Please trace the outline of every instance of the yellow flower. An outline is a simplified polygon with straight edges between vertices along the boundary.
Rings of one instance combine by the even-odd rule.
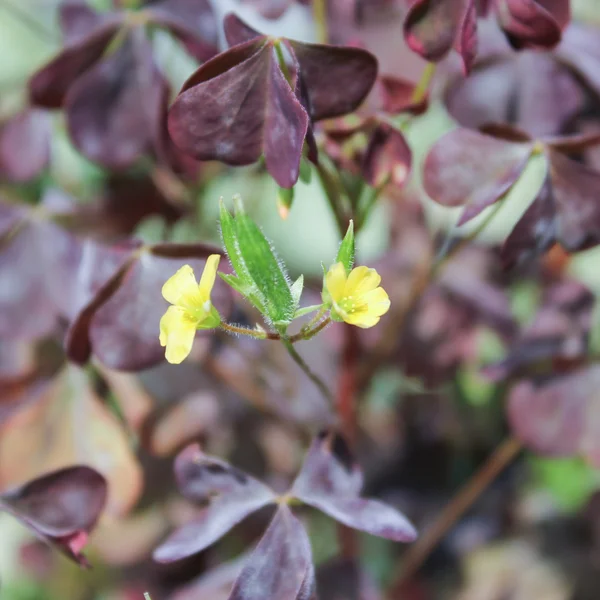
[[[217,327],[221,320],[219,314],[212,304],[210,295],[215,282],[220,256],[215,254],[208,257],[199,285],[196,281],[193,270],[190,265],[184,265],[163,285],[162,294],[165,299],[172,304],[160,320],[160,334],[159,338],[161,346],[166,346],[165,356],[168,362],[174,364],[179,364],[189,355],[197,329],[208,329]]]
[[[331,303],[331,318],[336,321],[342,321],[363,328],[368,328],[377,324],[381,316],[387,312],[390,306],[390,301],[388,295],[383,288],[379,286],[381,278],[375,269],[362,266],[354,268],[348,275],[342,262],[338,262],[331,267],[325,276],[324,287],[324,301]]]

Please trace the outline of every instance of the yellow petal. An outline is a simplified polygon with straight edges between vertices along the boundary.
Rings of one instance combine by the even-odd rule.
[[[161,346],[166,346],[165,356],[168,362],[174,364],[179,364],[188,356],[191,351],[197,327],[197,321],[191,317],[182,307],[170,306],[161,319],[160,324],[160,334],[159,338]]]
[[[367,312],[356,312],[348,315],[345,321],[349,324],[363,328],[369,328],[375,326],[379,322],[380,318],[377,316],[372,315]]]
[[[198,292],[198,285],[196,281],[192,267],[189,265],[184,265],[170,278],[166,281],[162,288],[162,295],[168,302],[174,305],[181,304],[182,298],[187,297],[193,298]]]
[[[338,262],[332,266],[326,274],[325,279],[325,285],[332,299],[336,303],[340,301],[344,294],[344,290],[346,285],[346,273],[345,268],[342,262]]]
[[[207,261],[202,274],[199,285],[199,291],[203,301],[209,300],[212,289],[214,285],[218,268],[220,259],[220,255],[214,254],[208,257]]]
[[[378,287],[382,279],[375,269],[369,268],[365,266],[361,266],[352,270],[348,277],[348,280],[346,285],[345,294],[347,296],[359,297],[361,295],[373,290]]]
[[[388,311],[390,307],[390,302],[388,294],[382,287],[379,287],[361,296],[361,301],[367,304],[367,311],[370,316],[380,317]]]

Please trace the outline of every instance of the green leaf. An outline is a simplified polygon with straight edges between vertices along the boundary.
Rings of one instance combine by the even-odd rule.
[[[285,267],[275,254],[269,242],[258,227],[245,212],[240,196],[234,196],[235,216],[232,215],[221,205],[221,228],[223,241],[233,267],[238,277],[238,281],[225,279],[228,283],[252,302],[262,313],[266,320],[281,329],[291,322],[297,305]]]
[[[346,233],[340,245],[335,263],[342,262],[346,270],[348,275],[353,268],[355,255],[355,242],[353,221],[351,219]]]
[[[294,302],[294,309],[296,310],[299,304],[304,284],[304,276],[300,275],[296,281],[292,285],[290,289]]]
[[[220,200],[220,225],[222,241],[232,266],[242,283],[251,284],[250,276],[245,265],[237,239],[236,224],[234,219],[225,206],[222,197]]]
[[[567,512],[573,513],[579,510],[588,501],[590,497],[600,486],[600,471],[594,469],[588,465],[580,458],[553,458],[531,457],[530,462],[533,468],[533,473],[538,482],[551,493],[561,508]]]

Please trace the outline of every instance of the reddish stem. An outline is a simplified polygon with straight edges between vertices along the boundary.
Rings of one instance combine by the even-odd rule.
[[[355,447],[358,427],[356,407],[355,403],[357,391],[357,369],[360,351],[359,340],[356,329],[352,326],[345,324],[343,328],[344,337],[340,371],[336,401],[336,409],[340,420],[342,431],[351,447]],[[358,553],[358,540],[355,530],[340,524],[338,528],[338,538],[343,556],[348,559],[355,559]]]
[[[336,407],[344,435],[351,446],[355,446],[357,431],[356,413],[355,400],[357,383],[357,372],[359,353],[359,339],[355,328],[349,325],[345,324],[343,328],[344,337],[339,380],[336,401]]]

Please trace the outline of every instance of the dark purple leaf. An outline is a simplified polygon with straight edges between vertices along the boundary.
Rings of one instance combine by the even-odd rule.
[[[537,452],[552,456],[562,456],[583,455],[596,467],[600,467],[600,400],[598,396],[600,381],[600,367],[594,365],[563,376],[557,376],[543,382],[524,381],[517,384],[511,391],[508,406],[509,421],[514,432],[525,444]]]
[[[470,73],[476,58],[478,44],[477,23],[477,8],[474,2],[468,3],[459,27],[458,34],[454,47],[461,57],[463,65],[463,70],[466,74]]]
[[[568,154],[573,153],[580,153],[591,147],[597,146],[600,142],[600,130],[586,133],[571,135],[550,137],[546,137],[543,141],[545,145],[550,147],[554,150]]]
[[[150,148],[160,130],[164,98],[167,92],[167,84],[153,61],[151,47],[142,28],[135,28],[114,52],[81,75],[70,87],[65,99],[65,107],[69,131],[75,145],[87,158],[108,168],[123,168],[130,165]]]
[[[476,65],[468,78],[455,77],[448,87],[445,96],[445,102],[452,116],[463,126],[476,129],[490,123],[509,123],[537,137],[561,133],[572,119],[584,106],[585,98],[579,81],[567,68],[552,55],[528,51],[517,53],[504,52],[500,55]]]
[[[310,543],[304,527],[285,505],[281,505],[278,509],[268,529],[246,562],[232,590],[229,600],[263,600],[267,598],[282,600],[313,600],[315,596],[315,582]]]
[[[437,62],[443,59],[456,43],[461,52],[466,71],[471,64],[476,44],[476,34],[473,30],[474,4],[473,0],[416,0],[412,5],[409,10],[404,23],[404,37],[409,47],[428,61]]]
[[[426,192],[435,201],[446,206],[465,206],[464,210],[458,224],[465,223],[505,195],[515,183],[525,168],[532,150],[532,143],[512,143],[490,137],[477,132],[459,128],[445,135],[432,147],[425,161],[423,179]]]
[[[521,263],[528,262],[533,258],[547,251],[556,242],[556,209],[551,180],[547,176],[537,196],[515,226],[504,243],[501,252],[502,260],[505,268],[509,269]]]
[[[105,505],[107,496],[107,484],[103,476],[93,469],[83,466],[76,466],[51,473],[0,495],[0,509],[7,510],[34,532],[38,536],[57,547],[68,556],[83,566],[87,563],[81,552],[89,533],[94,527]]]
[[[51,124],[49,115],[43,111],[30,109],[19,113],[0,125],[0,177],[15,182],[27,181],[37,176],[47,167],[50,156],[50,142]]]
[[[363,171],[365,179],[371,186],[378,187],[388,182],[399,187],[403,186],[410,174],[412,162],[412,153],[402,133],[388,124],[382,123],[373,130],[363,159]]]
[[[422,102],[415,103],[414,99],[415,91],[415,83],[400,78],[388,75],[381,75],[378,79],[378,89],[381,100],[381,109],[385,112],[392,114],[398,114],[404,112],[410,112],[414,114],[420,114],[424,112],[428,105],[428,100],[427,96]]]
[[[266,168],[281,187],[290,188],[294,185],[298,178],[300,161],[304,139],[307,135],[309,121],[305,110],[299,102],[276,62],[271,59],[270,64],[270,84],[268,92],[270,98],[266,104],[264,128],[264,153]]]
[[[81,249],[80,242],[69,233],[45,218],[2,203],[0,210],[6,217],[0,219],[8,223],[12,220],[12,228],[6,230],[6,237],[0,248],[0,278],[2,282],[0,294],[0,336],[9,339],[35,339],[47,334],[53,329],[59,316],[68,314],[68,305],[74,285],[73,275],[79,261]]]
[[[578,76],[594,90],[596,94],[600,96],[600,39],[598,27],[593,25],[578,23],[572,23],[563,33],[563,41],[556,50],[556,55],[560,60],[569,64]]]
[[[322,432],[312,443],[307,453],[301,470],[295,481],[292,489],[293,493],[299,496],[305,492],[309,493],[313,490],[317,490],[324,494],[329,495],[358,496],[364,483],[361,471],[354,459],[343,437],[332,432]]]
[[[203,453],[198,445],[190,445],[179,454],[175,462],[175,473],[179,489],[185,497],[194,502],[203,503],[228,498],[251,498],[268,503],[275,499],[274,493],[265,485],[226,462]]]
[[[303,142],[308,126],[308,117],[289,86],[275,61],[271,44],[252,41],[232,48],[204,64],[185,84],[169,113],[169,132],[174,142],[185,152],[200,160],[218,160],[233,165],[244,165],[257,161],[263,152],[270,172],[280,186],[290,188],[297,181]]]
[[[235,13],[228,13],[224,19],[223,25],[226,38],[229,46],[235,46],[259,38],[266,39],[264,35],[259,32],[240,19]]]
[[[565,249],[569,251],[580,250],[594,246],[600,243],[600,204],[598,200],[598,191],[600,187],[600,173],[570,159],[557,151],[549,151],[549,173],[552,183],[553,196],[556,204],[557,217],[556,232],[558,240]]]
[[[112,15],[101,14],[97,12],[90,6],[84,2],[68,0],[60,4],[58,12],[60,27],[65,43],[70,44],[83,39],[106,20],[112,18]]]
[[[507,268],[519,262],[523,262],[548,250],[554,242],[559,242],[566,250],[571,252],[585,249],[600,244],[600,206],[597,201],[597,191],[600,185],[600,173],[570,159],[556,150],[549,150],[547,154],[549,162],[548,174],[540,192],[537,197],[516,225],[504,244],[502,255]]]
[[[104,20],[91,31],[84,35],[77,35],[73,41],[69,41],[57,57],[52,60],[33,75],[29,82],[29,90],[31,101],[38,106],[49,108],[60,108],[71,85],[88,69],[99,60],[121,25],[120,17],[115,16]],[[79,31],[79,25],[75,28]]]
[[[277,20],[285,13],[291,4],[291,0],[242,0],[244,4],[252,6],[263,17],[267,19]]]
[[[76,284],[69,312],[71,322],[65,338],[65,350],[70,360],[81,365],[88,361],[92,352],[92,348],[89,333],[91,321],[97,310],[115,293],[135,258],[132,254],[132,248],[130,244],[109,247],[88,240],[83,244],[81,258],[76,276]]]
[[[288,46],[294,54],[300,66],[299,75],[302,79],[308,96],[308,108],[310,116],[314,121],[339,116],[350,113],[357,109],[370,91],[376,81],[378,66],[377,59],[370,53],[359,48],[343,47],[303,43],[287,39]]]
[[[515,375],[522,375],[532,371],[539,372],[545,367],[546,371],[553,371],[555,359],[564,364],[582,359],[587,352],[594,302],[594,296],[588,288],[575,281],[566,280],[556,284],[548,289],[542,306],[537,312],[533,321],[513,343],[506,358],[500,362],[485,367],[484,372],[493,381],[501,381]]]
[[[570,19],[569,0],[499,0],[496,4],[496,11],[499,22],[510,42],[516,49],[527,48],[538,48],[547,49],[552,48],[560,42],[562,30]]]
[[[291,493],[304,502],[326,513],[335,519],[350,527],[364,531],[377,536],[403,542],[413,541],[417,535],[415,529],[404,516],[390,506],[375,500],[360,498],[359,493],[362,482],[361,473],[354,463],[343,440],[337,436],[324,434],[318,437],[313,443],[308,453],[301,471],[293,485]]]
[[[168,29],[185,44],[188,49],[198,60],[205,61],[213,57],[218,51],[218,26],[216,18],[209,0],[159,0],[148,5],[144,11],[151,21]]]
[[[247,558],[247,554],[245,553],[233,560],[220,564],[207,572],[203,573],[198,577],[187,583],[182,587],[178,588],[176,592],[170,596],[170,600],[198,600],[198,598],[209,598],[212,600],[225,600],[227,599],[235,581],[239,575]]]
[[[234,526],[255,511],[275,501],[275,494],[265,485],[221,460],[205,455],[200,451],[198,446],[194,445],[185,449],[177,458],[175,469],[179,488],[188,499],[198,502],[209,503],[197,519],[185,525],[173,533],[154,551],[154,558],[159,562],[173,562],[200,552],[218,540]]]

